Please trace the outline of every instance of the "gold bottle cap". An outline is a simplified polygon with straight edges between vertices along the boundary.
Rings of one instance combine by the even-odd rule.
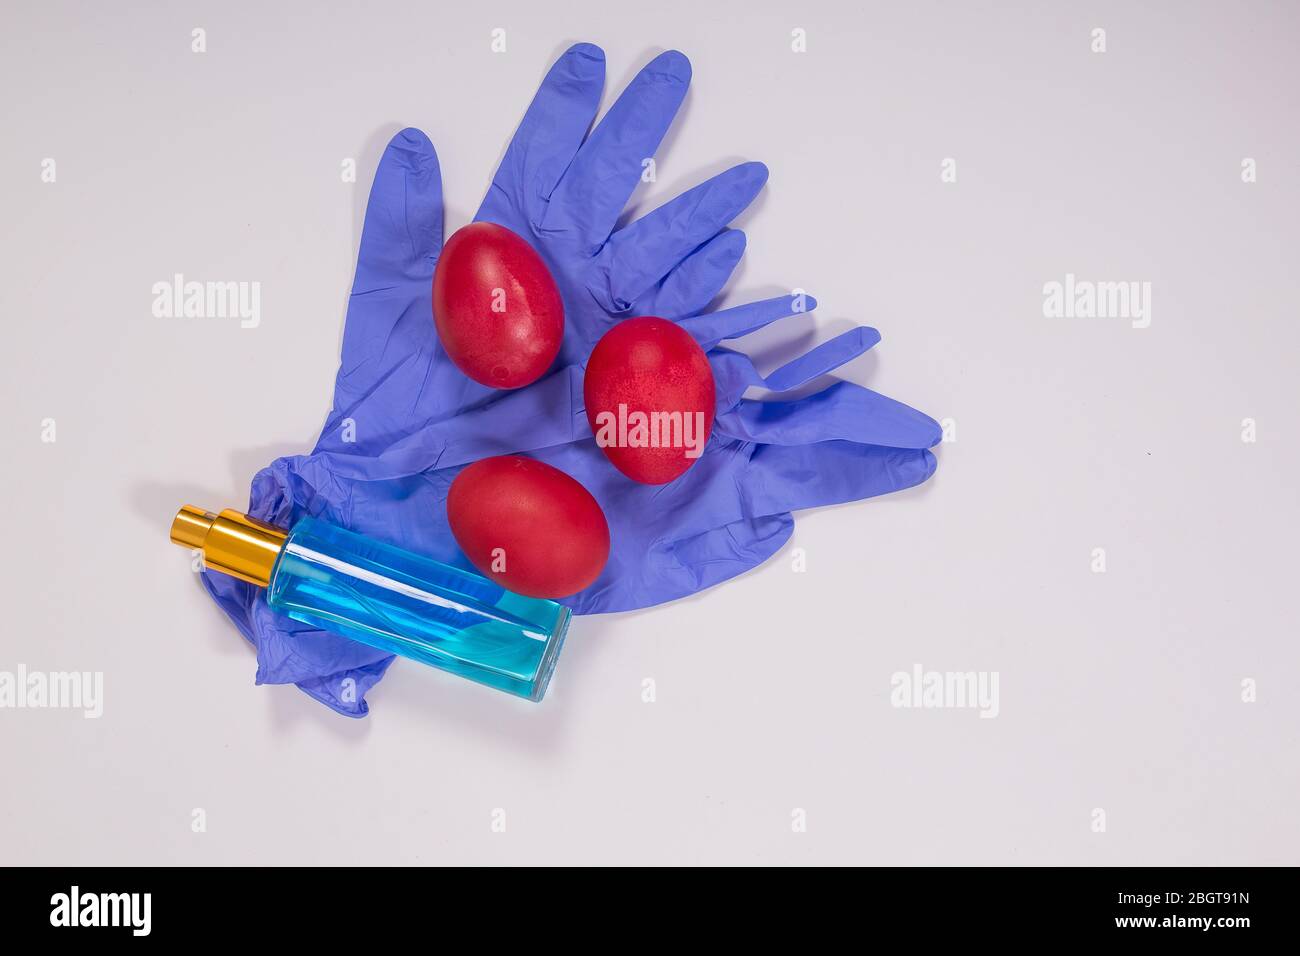
[[[171,527],[170,538],[173,543],[202,552],[205,567],[263,587],[269,585],[275,562],[287,537],[286,530],[249,517],[230,508],[217,514],[186,504],[177,513]]]

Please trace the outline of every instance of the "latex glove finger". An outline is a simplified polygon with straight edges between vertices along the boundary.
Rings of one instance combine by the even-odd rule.
[[[586,254],[593,257],[607,239],[642,174],[642,160],[652,157],[678,110],[689,86],[691,71],[688,59],[679,51],[668,51],[656,57],[636,76],[581,147],[551,197],[541,225],[542,232],[571,233]]]
[[[694,316],[681,320],[678,324],[692,335],[707,352],[722,341],[742,337],[781,319],[812,311],[816,308],[817,302],[812,296],[800,293],[749,303],[717,312]]]
[[[810,297],[784,296],[706,315],[696,315],[721,292],[745,250],[745,236],[738,230],[725,229],[690,255],[655,288],[626,311],[639,315],[656,315],[675,320],[699,339],[706,350],[728,333],[745,334],[778,319],[803,311],[797,306],[816,305]],[[599,327],[600,334],[624,316],[610,315]],[[590,345],[581,354],[570,356],[571,361],[585,361]]]
[[[725,228],[721,233],[688,256],[646,297],[635,304],[634,309],[637,313],[675,319],[692,316],[701,311],[721,292],[744,253],[746,242],[744,232]]]
[[[717,234],[750,204],[767,181],[768,171],[762,163],[752,162],[738,165],[689,190],[614,233],[593,262],[589,283],[593,295],[611,312],[625,311],[638,298],[663,278],[688,255]]]
[[[520,205],[534,227],[538,226],[547,201],[580,147],[597,113],[605,79],[605,55],[599,47],[589,43],[578,43],[569,48],[553,65],[539,88],[505,154],[475,219],[507,223],[513,220],[511,212]]]
[[[773,391],[787,391],[801,386],[848,363],[879,343],[881,336],[875,328],[857,326],[813,348],[764,377],[764,387]]]
[[[396,134],[386,147],[377,169],[367,204],[350,307],[360,303],[367,312],[373,308],[367,297],[380,295],[392,287],[415,281],[430,281],[442,243],[443,205],[440,167],[434,147],[424,133],[414,128],[407,128]]]
[[[360,400],[423,345],[436,348],[430,316],[430,282],[442,242],[442,192],[439,164],[432,145],[420,130],[405,129],[390,140],[377,169],[364,220],[356,273],[348,306],[335,399],[336,410]]]
[[[931,447],[941,439],[940,425],[928,416],[902,403],[853,383],[841,381],[816,394],[794,401],[742,401],[739,406],[715,418],[714,432],[728,437],[767,444],[794,445],[839,440],[897,448],[922,449]]]
[[[739,405],[747,388],[759,388],[777,392],[789,392],[853,360],[880,341],[880,333],[863,325],[858,325],[801,355],[765,376],[761,375],[748,355],[729,349],[715,349],[708,353],[708,359],[714,372],[717,414],[722,415]]]
[[[747,515],[777,514],[852,501],[894,492],[923,482],[933,474],[937,463],[934,455],[926,449],[895,448],[844,441],[823,441],[807,445],[754,445],[749,467],[740,472],[742,507]]]
[[[717,348],[709,355],[715,376],[717,413],[722,414],[739,405],[747,388],[758,387],[773,391],[787,391],[801,386],[847,363],[880,342],[879,332],[867,327],[856,327],[817,346],[766,376],[758,372],[749,356],[727,349]]]

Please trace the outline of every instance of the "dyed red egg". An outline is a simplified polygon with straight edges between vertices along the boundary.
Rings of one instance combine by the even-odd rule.
[[[641,317],[622,321],[604,335],[593,350],[585,370],[584,393],[587,415],[598,445],[623,475],[646,484],[664,484],[685,472],[703,452],[713,425],[715,409],[715,382],[705,352],[689,334],[672,322],[656,317]]]
[[[561,296],[549,269],[530,244],[511,230],[493,223],[475,222],[456,231],[444,245],[434,272],[432,294],[434,319],[440,341],[453,363],[471,379],[493,388],[512,389],[527,385],[542,376],[553,362],[563,341],[564,311]]]
[[[478,461],[462,470],[451,484],[446,504],[452,534],[471,563],[484,575],[513,592],[532,597],[554,599],[574,594],[594,582],[605,566],[611,545],[608,526],[600,505],[580,483],[562,471],[538,460],[517,456],[498,456]]]

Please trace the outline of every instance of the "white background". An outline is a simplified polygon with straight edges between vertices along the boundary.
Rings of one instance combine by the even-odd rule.
[[[0,709],[0,861],[11,863],[1300,863],[1296,692],[1297,254],[1300,159],[1296,7],[1286,4],[688,3],[6,4],[0,34],[0,293],[3,438],[0,669],[103,671],[105,714]],[[472,216],[521,114],[552,60],[576,39],[607,50],[607,103],[655,52],[675,45],[693,60],[694,86],[658,159],[658,181],[633,198],[641,211],[743,158],[766,161],[772,181],[742,221],[750,248],[726,299],[732,304],[802,286],[821,300],[819,312],[743,342],[764,368],[859,321],[880,328],[885,340],[847,375],[957,425],[930,483],[900,495],[800,515],[791,547],[756,571],[697,597],[643,612],[577,621],[546,701],[538,707],[401,660],[370,695],[371,717],[349,721],[290,687],[254,687],[255,654],[202,591],[166,530],[177,505],[243,506],[250,476],[275,456],[307,451],[327,413],[368,182],[385,141],[405,124],[427,131],[442,159],[450,232]],[[261,282],[262,324],[153,318],[151,285],[179,272],[192,279]],[[914,666],[1000,674],[1000,715],[890,707],[890,675]],[[1152,323],[1043,317],[1043,286],[1065,277],[1152,283]],[[207,53],[191,53],[192,28],[207,30]],[[956,159],[958,182],[940,182],[943,158]],[[1242,183],[1242,158],[1257,160],[1258,182]],[[40,182],[42,159],[57,160],[57,182]],[[1090,52],[1094,27],[1107,30],[1107,52]],[[358,182],[340,181],[344,159],[357,159]],[[793,29],[807,30],[807,53],[791,52]],[[496,27],[507,30],[507,53],[490,52]],[[1242,442],[1242,419],[1257,420],[1258,441]],[[57,442],[40,441],[44,418],[57,420]],[[805,549],[807,573],[792,571],[792,548]],[[1092,572],[1093,548],[1105,548],[1107,572]]]

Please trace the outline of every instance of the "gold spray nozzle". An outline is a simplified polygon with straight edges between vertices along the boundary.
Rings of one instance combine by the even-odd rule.
[[[224,510],[217,515],[191,505],[185,505],[177,513],[171,526],[170,540],[177,545],[201,551],[205,567],[262,587],[269,585],[275,563],[287,537],[287,532],[280,528],[251,518],[233,509]]]

